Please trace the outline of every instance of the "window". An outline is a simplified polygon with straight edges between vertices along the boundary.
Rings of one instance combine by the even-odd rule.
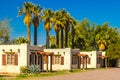
[[[91,58],[89,56],[87,59],[87,64],[91,64]]]
[[[2,64],[3,66],[8,65],[16,65],[17,67],[18,63],[18,54],[9,53],[7,54],[2,54]]]
[[[55,64],[60,64],[61,63],[60,59],[60,55],[55,55]]]
[[[34,54],[36,53],[31,53],[30,56],[30,66],[32,64],[36,64],[36,66],[39,62],[38,61],[38,55]]]
[[[14,62],[14,54],[7,54],[7,64],[11,65],[12,64],[13,66]]]
[[[64,57],[60,55],[56,55],[52,56],[52,65],[57,64],[65,65],[64,64]]]

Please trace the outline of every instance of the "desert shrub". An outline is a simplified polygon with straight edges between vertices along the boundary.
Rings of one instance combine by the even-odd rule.
[[[28,73],[28,67],[26,66],[21,66],[20,68],[20,72],[23,73]]]
[[[38,73],[39,71],[39,67],[37,65],[33,65],[33,64],[29,66],[28,67],[28,73]]]
[[[39,71],[39,67],[36,65],[32,65],[34,64],[28,66],[24,66],[20,67],[20,72],[23,73],[38,73]]]

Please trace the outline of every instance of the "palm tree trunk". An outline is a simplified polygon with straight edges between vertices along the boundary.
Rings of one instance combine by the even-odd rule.
[[[27,29],[27,37],[28,43],[30,46],[30,26],[28,26]]]
[[[37,27],[34,27],[34,45],[37,45]]]
[[[75,35],[74,27],[72,25],[72,49],[74,49],[74,33]]]
[[[63,44],[64,40],[63,42],[64,39],[64,36],[63,27],[61,27],[61,48],[65,47],[64,46],[64,42]]]
[[[50,48],[49,47],[49,31],[46,31],[46,49]]]
[[[56,31],[56,44],[59,49],[59,31]]]
[[[68,32],[66,27],[65,30],[65,48],[68,47]]]

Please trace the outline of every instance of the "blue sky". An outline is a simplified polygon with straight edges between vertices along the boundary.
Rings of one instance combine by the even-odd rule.
[[[25,1],[30,1],[34,3],[39,5],[44,8],[50,8],[54,10],[58,10],[63,8],[68,11],[71,15],[72,16],[76,19],[80,21],[85,18],[89,19],[91,23],[94,22],[97,24],[103,24],[105,22],[109,22],[109,25],[115,27],[120,27],[120,0],[2,0],[0,2],[0,20],[8,18],[9,19],[11,19],[11,26],[12,30],[11,34],[11,38],[16,38],[20,36],[22,36],[26,37],[26,27],[23,22],[23,20],[24,16],[18,17],[17,16],[18,11],[18,7],[22,7],[24,2]],[[39,26],[38,31],[38,44],[41,45],[45,44],[45,40],[46,38],[45,33],[46,35],[44,28],[43,30],[43,25],[42,22]],[[31,37],[33,41],[33,26],[31,26]],[[50,35],[55,35],[54,29],[53,31],[52,29]]]

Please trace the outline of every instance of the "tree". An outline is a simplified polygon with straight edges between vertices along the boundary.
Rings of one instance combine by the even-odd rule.
[[[74,50],[74,38],[76,33],[75,32],[75,28],[77,25],[77,24],[76,20],[71,17],[70,22],[71,27],[72,25],[72,30],[71,34],[72,38],[72,47]]]
[[[72,24],[71,21],[72,18],[68,12],[65,12],[65,17],[63,19],[65,22],[65,29],[64,27],[65,35],[65,48],[68,47],[68,34],[70,30],[70,25]]]
[[[84,46],[78,47],[75,48],[80,48],[80,50],[85,50],[86,48],[89,44],[88,43],[89,41],[87,40],[90,40],[89,36],[87,36],[91,34],[88,34],[89,30],[89,21],[86,19],[82,20],[81,22],[77,22],[76,26],[75,27],[75,35],[76,33],[75,38],[75,43],[76,45],[78,41],[82,40],[82,42],[78,42]]]
[[[111,32],[110,32],[108,27],[108,23],[104,23],[103,26],[99,25],[96,27],[96,32],[95,30],[96,34],[96,35],[95,39],[97,44],[98,44],[99,50],[103,51],[106,50],[108,45],[109,45],[111,41],[110,37],[111,39],[110,33],[113,33]]]
[[[64,24],[62,18],[63,18],[60,12],[61,11],[56,11],[55,13],[54,11],[53,19],[54,29],[56,33],[56,45],[59,49],[60,46],[59,45],[59,33],[62,25],[64,28]]]
[[[115,68],[117,59],[120,59],[120,37],[118,40],[117,39],[115,43],[111,43],[108,47],[108,49],[106,51],[106,55],[108,56],[109,66],[114,66]]]
[[[63,9],[59,11],[60,18],[60,22],[61,21],[63,25],[60,25],[61,33],[61,48],[64,48],[64,31],[66,19],[66,11]]]
[[[39,25],[39,17],[41,13],[42,9],[42,8],[39,7],[41,6],[35,5],[33,7],[33,11],[34,17],[32,21],[32,22],[34,26],[34,45],[37,45],[37,28]]]
[[[56,42],[55,44],[56,41],[55,36],[50,36],[50,48],[56,48]]]
[[[13,39],[11,40],[11,44],[17,44],[28,43],[27,39],[23,37],[18,37],[17,39]]]
[[[41,20],[45,21],[44,22],[44,27],[46,31],[46,48],[49,48],[49,33],[52,27],[53,20],[52,16],[53,18],[53,11],[51,9],[47,9],[43,11],[43,15],[41,16]]]
[[[0,44],[8,44],[9,42],[10,34],[11,30],[9,22],[11,21],[7,19],[3,20],[1,20],[0,23]]]
[[[27,27],[27,38],[29,45],[30,43],[30,26],[32,22],[32,14],[33,4],[30,2],[24,2],[24,3],[23,7],[19,9],[18,16],[25,15],[24,19],[24,23]]]

